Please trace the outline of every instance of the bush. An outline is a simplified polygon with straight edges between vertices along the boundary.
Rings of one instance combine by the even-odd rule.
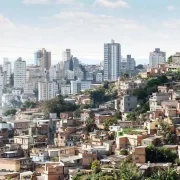
[[[15,115],[17,111],[16,109],[9,109],[11,110],[7,110],[4,114],[6,116]]]
[[[120,155],[128,155],[129,154],[128,150],[124,149],[123,149],[121,150],[120,151]]]

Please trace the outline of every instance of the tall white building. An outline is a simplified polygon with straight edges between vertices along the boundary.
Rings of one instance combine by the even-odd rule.
[[[128,71],[134,71],[135,69],[136,64],[135,59],[130,56],[132,55],[127,55],[127,61],[126,59],[127,63],[127,67],[126,67]]]
[[[49,80],[52,81],[57,79],[57,70],[56,72],[57,67],[54,65],[50,67],[49,74]]]
[[[26,62],[21,59],[23,58],[18,58],[14,63],[14,87],[17,88],[23,88],[26,80]]]
[[[154,52],[150,52],[149,61],[149,66],[152,68],[157,68],[159,64],[167,62],[166,61],[166,53],[161,51],[160,52],[160,48],[156,48]]]
[[[104,44],[104,80],[111,81],[113,81],[117,80],[121,73],[121,45],[119,43],[115,43],[113,39],[111,42],[111,43]]]
[[[135,59],[130,56],[132,55],[127,55],[127,58],[123,59],[122,57],[121,62],[121,73],[128,73],[131,77],[131,73],[132,75],[135,71],[135,68],[136,64]]]
[[[54,90],[54,86],[53,82],[49,81],[45,81],[43,82],[39,82],[38,85],[38,100],[41,101],[49,100],[54,98],[55,96]]]
[[[0,73],[0,89],[1,93],[4,87],[4,78],[3,73]]]
[[[4,74],[6,71],[7,79],[6,85],[7,84],[10,82],[11,72],[11,62],[7,59],[9,58],[4,58],[3,65],[3,70]]]
[[[67,50],[63,51],[62,56],[62,60],[63,62],[69,60],[71,56],[71,49],[65,49]]]
[[[35,55],[35,63],[38,67],[39,65],[44,71],[44,69],[49,70],[51,65],[51,52],[46,51],[46,50],[44,47],[43,49],[36,52]]]

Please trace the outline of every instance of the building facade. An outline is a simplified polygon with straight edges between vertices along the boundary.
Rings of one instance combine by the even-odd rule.
[[[3,65],[3,72],[6,72],[7,78],[7,83],[5,84],[9,84],[10,82],[11,72],[12,74],[11,69],[11,62],[7,59],[9,58],[4,58]]]
[[[23,58],[21,58],[17,59],[14,63],[14,87],[17,88],[23,88],[25,84],[26,78],[26,62],[21,59]]]
[[[43,48],[43,49],[36,52],[35,55],[35,61],[36,65],[41,67],[43,69],[49,70],[51,65],[51,52],[47,52],[46,49]]]
[[[38,96],[38,100],[41,101],[49,100],[54,98],[55,97],[54,93],[55,95],[54,90],[55,92],[54,87],[54,86],[53,82],[49,81],[45,81],[43,82],[39,82],[38,85],[38,93],[39,91]]]
[[[155,51],[151,52],[150,51],[149,62],[149,66],[152,68],[158,68],[159,64],[165,63],[166,61],[166,53],[161,51],[160,52],[160,48],[156,48]]]
[[[112,43],[104,44],[104,80],[111,81],[116,81],[120,75],[121,73],[121,45],[119,43],[115,43],[113,39],[111,42]]]

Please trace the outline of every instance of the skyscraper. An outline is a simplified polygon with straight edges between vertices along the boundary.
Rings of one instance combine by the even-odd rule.
[[[47,52],[46,49],[43,48],[43,49],[36,52],[35,55],[35,63],[36,65],[41,67],[43,69],[49,70],[51,65],[51,52]]]
[[[11,62],[7,59],[9,58],[4,58],[3,61],[4,59],[3,64],[3,72],[5,73],[6,71],[7,78],[7,82],[4,84],[8,84],[10,82],[11,72]]]
[[[67,50],[63,51],[62,56],[62,61],[66,61],[70,59],[71,55],[71,49],[65,49]]]
[[[104,80],[111,81],[113,81],[117,80],[121,73],[121,45],[119,43],[115,43],[113,39],[111,42],[111,43],[104,44]]]
[[[160,48],[156,48],[154,52],[150,52],[149,61],[149,66],[152,68],[157,68],[159,64],[167,62],[166,61],[166,53],[161,51],[160,52]]]
[[[18,58],[14,63],[14,87],[17,88],[23,88],[25,84],[26,78],[26,62],[21,59],[23,58]]]

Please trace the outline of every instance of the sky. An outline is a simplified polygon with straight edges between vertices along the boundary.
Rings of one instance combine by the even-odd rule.
[[[103,49],[104,43],[108,43],[112,39],[121,44],[123,58],[129,53],[136,59],[137,63],[148,64],[148,54],[156,48],[160,48],[167,53],[167,57],[180,51],[180,38],[179,34],[180,22],[180,0],[0,0],[0,65],[3,57],[8,57],[12,61],[20,57],[27,61],[28,65],[34,63],[34,52],[39,49],[44,48],[52,52],[52,64],[59,62],[62,58],[62,52],[67,48],[71,48],[73,55],[79,58],[80,61],[91,64],[97,64],[103,60]]]

